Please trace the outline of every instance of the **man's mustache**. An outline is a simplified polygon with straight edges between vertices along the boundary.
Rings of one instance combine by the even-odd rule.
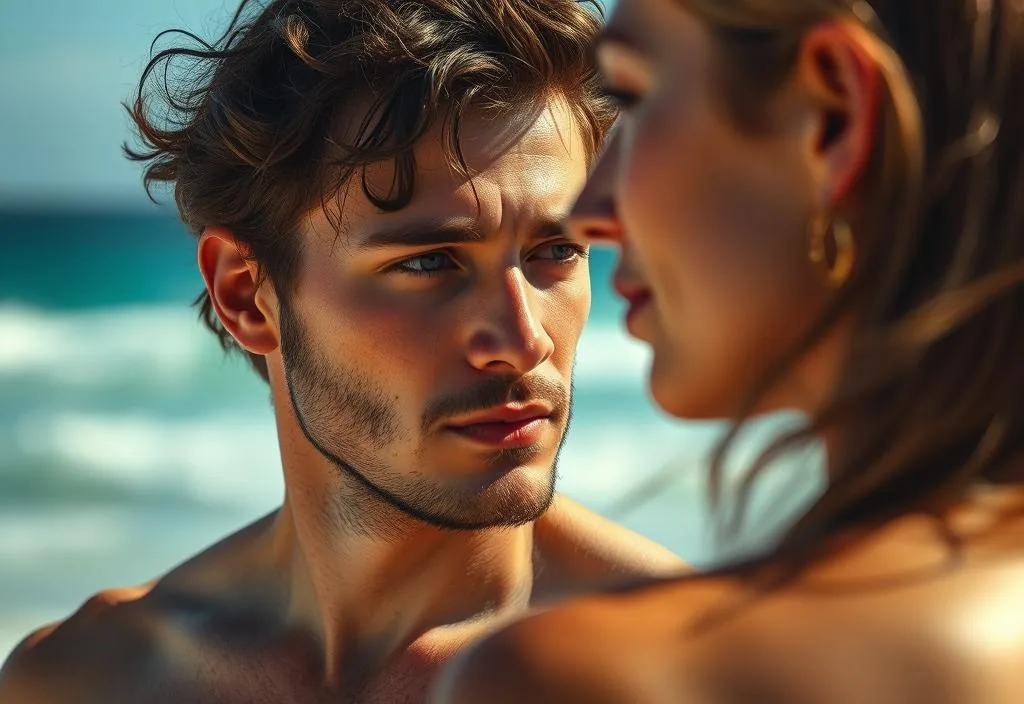
[[[504,404],[537,401],[547,402],[553,409],[552,418],[562,419],[569,402],[569,392],[564,384],[541,377],[494,377],[470,389],[436,399],[429,404],[423,416],[423,431],[427,432],[448,417],[462,416],[485,411]]]

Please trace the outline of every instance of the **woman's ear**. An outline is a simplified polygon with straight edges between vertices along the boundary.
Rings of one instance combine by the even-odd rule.
[[[851,22],[834,21],[817,25],[805,35],[798,55],[796,75],[805,94],[809,96],[818,114],[813,156],[818,163],[822,192],[826,194],[826,207],[834,208],[847,196],[863,176],[875,145],[881,71],[870,44],[874,39],[866,30]]]
[[[213,306],[223,326],[244,350],[255,354],[266,355],[277,349],[279,341],[276,313],[276,298],[268,281],[258,286],[258,271],[255,263],[245,257],[241,245],[229,230],[222,228],[206,228],[200,236],[198,250],[198,264]]]

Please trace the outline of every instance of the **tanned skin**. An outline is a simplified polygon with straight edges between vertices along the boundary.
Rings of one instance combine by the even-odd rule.
[[[437,671],[460,647],[539,603],[638,578],[678,573],[685,566],[671,553],[552,492],[557,453],[567,427],[573,358],[591,302],[585,246],[557,227],[588,173],[581,133],[563,102],[554,98],[540,110],[502,120],[469,114],[463,123],[463,147],[471,179],[449,169],[436,128],[417,147],[417,192],[409,207],[383,215],[354,187],[347,189],[340,237],[319,209],[307,217],[299,282],[286,304],[242,256],[229,231],[210,227],[199,244],[199,264],[220,319],[244,349],[267,357],[286,485],[283,506],[147,585],[99,593],[68,619],[33,633],[11,655],[0,676],[1,704],[422,702]],[[532,410],[540,419],[529,438],[498,448],[463,430],[495,407]],[[368,169],[371,186],[390,183],[389,165]],[[453,409],[425,423],[426,408]],[[372,423],[352,410],[373,408]]]

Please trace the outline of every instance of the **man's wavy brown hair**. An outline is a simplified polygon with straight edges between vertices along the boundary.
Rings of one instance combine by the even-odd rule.
[[[296,229],[304,212],[327,199],[368,164],[393,160],[396,175],[389,193],[371,193],[363,179],[363,192],[380,210],[393,211],[404,207],[415,193],[413,147],[439,119],[444,123],[444,149],[453,167],[466,171],[459,138],[461,120],[467,110],[479,110],[499,118],[542,107],[549,98],[563,98],[581,127],[592,158],[614,117],[614,108],[602,94],[592,59],[592,45],[601,25],[601,6],[592,0],[274,0],[265,4],[244,0],[222,36],[211,43],[181,29],[162,33],[154,44],[169,36],[183,37],[189,45],[162,49],[152,56],[127,107],[141,143],[124,148],[130,159],[146,163],[144,179],[150,195],[155,184],[172,185],[180,216],[195,236],[211,225],[229,229],[282,296],[293,286],[300,254]],[[202,319],[227,351],[238,347],[221,325],[205,290],[196,301]],[[351,141],[342,142],[337,128],[339,117],[356,104],[365,116]],[[267,380],[266,364],[262,356],[248,355],[254,368]]]

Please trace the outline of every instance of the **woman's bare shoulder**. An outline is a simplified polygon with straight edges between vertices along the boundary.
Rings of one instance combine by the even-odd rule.
[[[676,676],[672,663],[679,660],[674,648],[689,619],[687,614],[672,611],[673,591],[684,590],[696,601],[716,602],[711,585],[701,581],[685,580],[685,586],[664,580],[648,587],[583,598],[532,615],[487,638],[458,656],[438,681],[434,701],[438,704],[459,704],[484,701],[496,703],[529,701],[533,704],[584,702],[595,704],[627,702],[652,703],[683,701],[704,702],[695,690],[687,700],[678,698],[683,683]]]
[[[437,701],[449,704],[468,702],[604,702],[712,704],[758,700],[872,702],[901,697],[932,701],[1018,701],[1024,692],[1000,685],[1024,670],[1024,613],[1018,607],[1024,560],[1014,552],[981,551],[961,557],[931,539],[925,526],[909,521],[864,542],[860,548],[811,566],[797,579],[776,590],[764,591],[745,575],[694,576],[655,582],[640,588],[582,599],[533,615],[504,629],[464,654],[440,680]],[[982,683],[970,673],[988,672]]]

